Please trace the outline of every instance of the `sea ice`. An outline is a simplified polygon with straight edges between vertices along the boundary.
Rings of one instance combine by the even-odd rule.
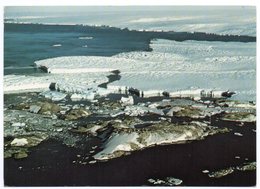
[[[17,93],[29,91],[30,92],[36,91],[37,92],[43,92],[46,96],[56,99],[62,97],[62,95],[57,96],[56,94],[60,94],[61,93],[50,92],[48,95],[48,92],[44,93],[44,91],[48,91],[51,83],[55,84],[54,90],[58,89],[57,87],[61,89],[66,89],[65,92],[71,92],[71,93],[82,90],[85,91],[89,88],[97,87],[100,84],[107,82],[108,80],[106,76],[109,74],[105,73],[87,73],[89,74],[81,73],[75,74],[47,74],[39,76],[35,76],[29,75],[28,76],[22,75],[4,75],[4,93]],[[101,89],[102,93],[105,92]],[[56,83],[58,86],[56,87]]]
[[[79,39],[90,40],[94,38],[90,36],[86,36],[84,37],[79,37]]]
[[[121,53],[111,57],[87,56],[72,56],[52,58],[36,61],[35,63],[37,67],[42,67],[52,74],[47,74],[41,77],[25,76],[4,76],[4,93],[13,91],[46,89],[50,82],[56,82],[67,92],[75,93],[85,91],[92,85],[96,86],[107,81],[106,77],[110,71],[120,70],[121,79],[108,84],[108,90],[102,92],[108,93],[117,91],[122,93],[126,89],[133,87],[139,90],[143,97],[159,96],[163,96],[163,92],[169,92],[171,96],[181,97],[190,96],[199,101],[202,89],[213,92],[214,98],[222,95],[216,91],[222,92],[229,90],[235,91],[237,95],[232,99],[247,100],[255,100],[256,92],[256,43],[224,42],[214,42],[188,41],[180,42],[160,39],[151,41],[152,52],[137,52]]]
[[[84,97],[83,95],[74,93],[74,94],[71,95],[70,98],[72,101],[79,101],[85,98]]]
[[[54,44],[53,47],[61,47],[63,45],[59,44]]]
[[[39,94],[43,96],[46,98],[50,99],[54,101],[59,101],[64,99],[64,98],[68,95],[60,92],[54,91],[48,91],[50,90],[46,91]]]
[[[120,99],[121,104],[125,106],[128,105],[133,105],[134,104],[134,100],[132,96],[128,96],[130,97],[121,97],[121,101]]]
[[[115,57],[132,59],[138,61],[138,65],[131,69],[121,72],[121,79],[110,84],[107,86],[117,88],[134,87],[144,92],[144,96],[153,96],[164,91],[173,92],[172,95],[179,96],[185,91],[189,93],[198,89],[198,92],[203,89],[213,90],[216,96],[221,96],[215,91],[225,91],[229,89],[236,92],[234,99],[245,100],[255,100],[256,76],[256,58],[255,43],[238,43],[212,42],[190,41],[179,42],[159,39],[161,40],[153,40],[151,43],[152,52],[137,52],[123,53],[113,56]]]

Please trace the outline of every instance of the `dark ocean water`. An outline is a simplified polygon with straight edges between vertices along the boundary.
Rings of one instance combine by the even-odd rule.
[[[33,65],[34,61],[49,58],[64,56],[92,55],[97,56],[111,56],[123,52],[147,50],[149,49],[149,37],[135,32],[122,31],[118,29],[105,28],[99,28],[84,26],[58,26],[30,24],[4,24],[4,74],[19,73],[23,74],[36,72],[31,66]],[[80,39],[80,37],[90,37],[93,39]],[[55,47],[52,45],[56,45],[61,43],[61,47]]]

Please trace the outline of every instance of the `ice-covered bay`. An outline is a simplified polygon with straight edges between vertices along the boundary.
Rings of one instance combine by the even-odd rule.
[[[36,83],[42,85],[46,82],[62,79],[65,74],[69,77],[61,82],[66,83],[74,83],[85,86],[89,80],[96,80],[100,82],[108,80],[105,77],[109,71],[120,70],[121,79],[108,85],[110,89],[129,87],[133,87],[142,90],[164,90],[172,92],[196,88],[237,91],[237,94],[234,98],[241,100],[255,100],[256,76],[256,43],[224,42],[216,42],[188,41],[180,42],[158,39],[160,40],[152,40],[151,45],[153,51],[149,52],[142,51],[138,52],[121,53],[110,57],[90,56],[71,56],[46,59],[35,62],[36,66],[46,68],[52,74],[36,77]],[[30,76],[5,76],[5,91],[12,89],[14,85],[27,84],[23,80],[30,82]]]
[[[190,73],[207,72],[250,72],[255,71],[255,65],[256,43],[222,42],[207,42],[191,41],[179,42],[167,40],[153,40],[151,46],[153,50],[152,52],[146,52],[142,51],[138,52],[122,53],[111,57],[91,56],[69,56],[46,59],[34,62],[39,67],[46,67],[50,73],[60,73],[73,72],[73,70],[76,72],[103,72],[108,71],[119,70],[123,73],[131,73],[176,72]]]

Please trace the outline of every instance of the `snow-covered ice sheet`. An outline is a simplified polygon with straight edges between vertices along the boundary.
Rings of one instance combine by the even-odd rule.
[[[138,30],[149,30],[155,31],[160,30],[169,31],[202,32],[221,34],[250,35],[256,36],[256,7],[238,6],[234,7],[230,6],[185,6],[147,6],[137,7],[133,7],[71,7],[69,11],[67,8],[64,15],[62,12],[57,12],[57,8],[49,8],[47,12],[43,11],[38,11],[37,16],[29,11],[24,11],[23,8],[18,8],[11,10],[13,8],[5,8],[5,18],[10,20],[6,22],[56,24],[64,24],[68,25],[77,24],[82,24],[99,26],[104,25],[112,26],[122,28],[126,28]],[[72,12],[68,15],[68,11]],[[19,17],[16,13],[20,13]]]
[[[28,76],[22,75],[5,75],[4,78],[4,93],[13,93],[22,92],[43,91],[48,90],[51,83],[58,83],[61,85],[66,85],[75,86],[80,86],[83,90],[89,88],[89,86],[96,86],[100,84],[108,81],[107,77],[108,73],[89,73],[87,74],[43,74],[39,76],[27,75]]]
[[[121,86],[133,86],[140,90],[147,91],[151,89],[156,89],[159,91],[164,91],[175,92],[184,90],[189,89],[205,89],[224,90],[228,90],[235,91],[237,95],[233,97],[234,99],[245,100],[255,100],[255,72],[244,73],[196,73],[182,72],[184,73],[164,72],[158,72],[154,73],[129,73],[123,74],[122,72],[122,77],[120,81],[117,81],[111,84],[119,87],[124,88]]]
[[[138,62],[135,68],[121,73],[121,80],[113,82],[108,86],[112,88],[125,86],[134,87],[143,90],[158,90],[175,91],[198,88],[221,90],[228,90],[236,91],[237,95],[233,99],[246,100],[255,100],[256,92],[256,43],[218,42],[209,42],[189,41],[179,42],[167,40],[153,40],[151,46],[153,52],[138,52],[122,53],[115,56],[116,57],[132,59]]]
[[[211,42],[191,41],[179,42],[167,40],[153,40],[151,46],[153,50],[152,52],[139,52],[121,53],[111,57],[89,56],[69,56],[46,59],[34,62],[39,67],[45,67],[49,70],[59,70],[65,73],[69,70],[73,69],[78,70],[84,70],[87,72],[103,72],[117,70],[117,69],[124,73],[140,72],[144,73],[151,72],[187,72],[191,73],[204,72],[220,72],[235,71],[233,72],[242,71],[254,71],[256,63],[256,43],[222,42]]]
[[[41,60],[35,62],[36,67],[42,67],[47,68],[48,73],[91,73],[104,72],[108,72],[116,70],[116,67],[112,65],[114,65],[121,64],[119,63],[125,60],[117,59],[112,59],[108,57],[88,56],[67,56],[63,57],[60,57]]]

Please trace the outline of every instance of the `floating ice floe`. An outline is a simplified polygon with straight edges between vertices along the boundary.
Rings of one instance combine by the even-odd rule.
[[[130,97],[121,97],[120,103],[121,101],[122,105],[126,106],[127,105],[133,105],[134,104],[134,100],[132,96],[128,96]]]
[[[50,90],[46,91],[39,94],[43,96],[46,98],[50,99],[54,101],[59,101],[64,99],[64,98],[68,95],[60,92],[54,91],[48,91]]]
[[[92,99],[93,101],[95,97],[95,93],[91,92],[87,93],[79,94],[75,93],[70,96],[70,99],[73,101],[88,100],[92,101]]]
[[[83,37],[84,36],[78,38],[81,39],[90,40],[94,38],[90,36],[85,36]]]
[[[79,101],[85,98],[84,97],[83,95],[74,93],[74,94],[71,95],[70,98],[72,101]]]
[[[59,44],[54,44],[53,47],[61,47],[63,45]]]
[[[207,174],[205,173],[209,173],[209,170],[203,170],[202,173]]]
[[[243,135],[243,134],[236,132],[235,131],[234,135],[242,137]]]
[[[141,106],[135,105],[137,106],[126,106],[125,110],[124,111],[125,114],[131,116],[142,116],[148,113],[149,112],[149,108]]]

